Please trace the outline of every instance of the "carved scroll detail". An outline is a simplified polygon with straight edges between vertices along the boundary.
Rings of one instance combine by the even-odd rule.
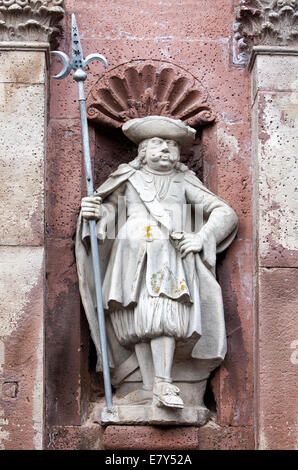
[[[215,117],[207,102],[207,95],[198,81],[184,70],[171,64],[152,61],[136,61],[118,67],[107,73],[94,85],[87,99],[87,110],[89,120],[112,127],[117,128],[130,119],[143,117],[151,115],[161,115],[181,120],[193,127],[205,125],[213,121]]]
[[[64,0],[0,0],[0,41],[48,42],[50,42],[53,47],[57,45],[62,36],[62,28],[61,21],[64,15]]]
[[[240,0],[240,4],[236,12],[236,23],[234,24],[235,38],[237,39],[240,52],[249,52],[253,46],[258,45],[283,46],[297,44],[298,36],[298,0]]]

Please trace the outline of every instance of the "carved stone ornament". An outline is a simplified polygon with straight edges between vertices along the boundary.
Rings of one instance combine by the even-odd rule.
[[[61,21],[64,15],[63,0],[0,0],[0,41],[49,42],[54,48],[62,37],[62,28]]]
[[[178,119],[195,128],[211,122],[216,118],[207,102],[207,95],[201,84],[193,76],[177,66],[165,62],[147,61],[135,61],[120,66],[112,70],[99,79],[92,89],[87,100],[88,119],[103,125],[116,128],[120,128],[127,120],[155,115]]]
[[[253,46],[261,45],[272,46],[289,46],[297,44],[298,34],[298,0],[240,0],[240,4],[236,13],[236,23],[234,24],[235,38],[238,42],[239,51],[244,54],[248,55]]]

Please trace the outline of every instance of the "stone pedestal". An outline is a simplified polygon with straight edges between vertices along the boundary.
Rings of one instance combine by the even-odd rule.
[[[116,424],[120,425],[135,424],[141,425],[143,424],[169,426],[169,425],[200,426],[205,425],[211,415],[208,409],[202,406],[193,407],[187,406],[182,409],[159,408],[160,407],[149,405],[131,405],[115,406],[113,413],[107,411],[107,409],[100,406],[95,407],[93,414],[93,421],[102,425],[107,425]]]
[[[208,424],[202,427],[188,426],[169,426],[165,427],[157,426],[116,426],[112,425],[107,427],[104,431],[103,436],[103,445],[106,450],[177,450],[250,450],[254,449],[254,440],[249,427],[232,427],[234,426],[221,427],[212,420]]]

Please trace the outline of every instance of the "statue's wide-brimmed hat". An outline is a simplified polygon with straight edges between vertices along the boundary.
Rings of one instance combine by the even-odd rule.
[[[137,144],[138,144],[144,140],[155,137],[159,137],[165,139],[174,140],[179,143],[182,147],[189,146],[195,141],[196,130],[188,126],[180,120],[177,120],[162,116],[148,116],[148,117],[132,119],[126,122],[122,127],[123,133],[132,141]]]

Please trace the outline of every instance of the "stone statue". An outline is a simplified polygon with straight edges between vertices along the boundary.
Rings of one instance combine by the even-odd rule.
[[[112,382],[118,390],[118,405],[138,406],[141,414],[144,405],[177,413],[185,407],[194,406],[204,407],[203,399],[207,379],[211,371],[219,365],[226,353],[226,337],[221,289],[215,278],[216,253],[223,251],[232,243],[237,231],[238,219],[233,209],[224,201],[210,192],[187,166],[179,161],[181,147],[191,145],[195,137],[195,130],[178,120],[160,116],[149,116],[128,121],[122,127],[123,133],[139,147],[137,157],[128,164],[122,164],[97,190],[94,197],[83,197],[77,230],[76,253],[81,296],[98,356],[97,370],[101,370],[101,358],[94,297],[94,285],[88,235],[88,219],[96,219],[101,258],[103,300],[106,317]]]

